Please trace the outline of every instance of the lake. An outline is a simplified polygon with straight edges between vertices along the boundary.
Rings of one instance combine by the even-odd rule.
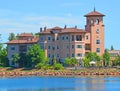
[[[120,91],[120,77],[105,77],[101,78],[93,77],[89,78],[81,77],[68,77],[70,78],[66,77],[38,77],[32,76],[34,77],[23,77],[7,78],[0,78],[0,91]]]

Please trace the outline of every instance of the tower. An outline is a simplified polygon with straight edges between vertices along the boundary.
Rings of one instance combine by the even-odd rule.
[[[93,11],[85,15],[86,19],[86,24],[85,28],[86,32],[90,33],[90,51],[92,52],[96,52],[97,54],[101,56],[104,52],[104,28],[103,17],[106,16],[98,12],[94,9]]]

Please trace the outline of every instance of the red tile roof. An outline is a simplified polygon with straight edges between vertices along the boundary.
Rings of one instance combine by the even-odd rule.
[[[30,33],[23,33],[19,35],[17,36],[19,37],[29,37],[34,36]]]
[[[77,33],[75,32],[79,33],[82,32],[83,33],[87,32],[86,31],[82,29],[72,28],[65,28],[67,29],[63,29],[61,33]]]
[[[34,37],[34,38],[26,40],[13,40],[6,43],[7,44],[26,44],[37,43],[39,39],[38,37]]]
[[[73,33],[80,32],[78,33],[83,32],[83,33],[87,32],[83,29],[71,28],[64,28],[66,29],[58,27],[54,27],[54,28],[46,29],[46,31],[39,32],[38,34],[50,34],[53,29],[55,32],[55,28],[57,30],[60,30],[60,33]]]
[[[58,26],[53,27],[55,28],[51,28],[51,30],[61,30],[64,29]]]
[[[84,17],[93,16],[105,16],[105,15],[98,12],[94,10],[94,11],[91,12],[83,16],[86,16]]]

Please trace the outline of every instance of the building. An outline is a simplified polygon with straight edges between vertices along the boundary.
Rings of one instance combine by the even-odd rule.
[[[83,57],[84,58],[87,53],[91,52],[95,52],[99,55],[101,56],[104,52],[104,28],[103,17],[106,16],[98,12],[94,9],[95,10],[83,16],[86,17],[86,22],[85,29],[78,29],[77,26],[76,26],[72,28],[67,28],[67,26],[66,26],[63,28],[62,28],[58,26],[51,28],[47,28],[45,27],[44,29],[40,28],[39,37],[39,43],[41,47],[42,48],[44,49],[47,57],[51,60],[54,58],[55,58],[61,62],[64,61],[65,58],[70,57],[68,58],[74,57],[79,61],[81,61]]]
[[[17,53],[18,54],[22,54],[20,53],[25,54],[26,53],[29,47],[33,44],[37,44],[39,39],[39,38],[32,35],[32,34],[27,33],[23,33],[19,35],[18,34],[18,39],[17,40],[13,40],[6,43],[8,46],[8,57],[10,66],[17,66],[20,64],[17,64],[11,61],[11,60],[13,56],[13,55]]]

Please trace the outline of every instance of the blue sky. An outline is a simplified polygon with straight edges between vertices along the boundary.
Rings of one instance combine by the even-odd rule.
[[[120,42],[119,38],[120,34],[119,24],[120,18],[120,9],[119,11],[120,4],[120,0],[76,0],[0,0],[0,34],[2,34],[2,42],[6,42],[8,38],[9,33],[14,32],[15,34],[25,32],[31,32],[35,33],[39,32],[39,28],[44,26],[51,27],[57,26],[64,27],[65,23],[67,26],[68,27],[73,27],[76,25],[80,28],[84,29],[85,23],[85,17],[82,16],[84,15],[92,11],[93,11],[94,6],[96,7],[96,11],[98,11],[106,15],[104,18],[105,30],[105,48],[110,48],[111,45],[113,45],[116,50],[120,49]]]

